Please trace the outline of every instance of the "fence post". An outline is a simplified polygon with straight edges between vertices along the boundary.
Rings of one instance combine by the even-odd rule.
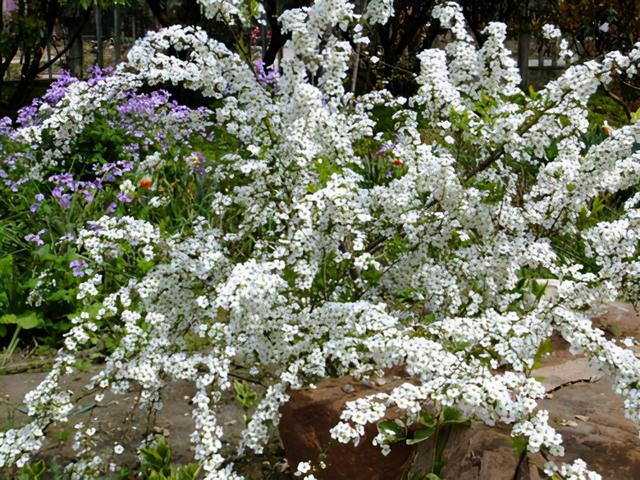
[[[47,56],[47,62],[48,64],[51,60],[51,44],[50,46],[51,38],[50,40],[47,44],[46,48]],[[51,82],[52,78],[52,66],[53,65],[49,64],[48,71],[48,78]]]
[[[97,51],[96,62],[101,69],[104,65],[104,55],[102,37],[103,37],[102,26],[102,12],[100,7],[96,5],[95,10],[96,37],[97,47]]]
[[[529,60],[530,38],[530,15],[528,5],[528,0],[522,1],[519,21],[518,44],[518,65],[521,77],[521,87],[526,91],[529,85]]]
[[[68,51],[69,67],[70,71],[72,75],[78,78],[83,78],[83,48],[82,35],[78,35],[76,39],[71,45]]]
[[[121,35],[121,29],[120,20],[119,7],[115,5],[114,10],[114,57],[115,65],[119,64],[121,60],[121,52],[122,48]]]

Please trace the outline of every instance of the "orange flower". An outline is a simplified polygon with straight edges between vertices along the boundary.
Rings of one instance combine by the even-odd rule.
[[[153,184],[153,182],[151,178],[147,177],[144,177],[140,180],[139,185],[140,187],[146,190],[148,190],[152,188]]]
[[[396,158],[393,160],[393,164],[396,166],[400,166],[404,163],[398,158]]]

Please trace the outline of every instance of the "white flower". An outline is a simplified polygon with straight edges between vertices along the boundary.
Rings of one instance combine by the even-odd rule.
[[[545,24],[542,28],[542,33],[544,38],[549,40],[553,40],[558,39],[561,37],[561,32],[559,28],[557,26],[549,24]]]
[[[308,462],[299,462],[295,473],[293,474],[296,476],[301,476],[305,474],[311,470],[311,464]],[[304,477],[307,478],[309,477]]]

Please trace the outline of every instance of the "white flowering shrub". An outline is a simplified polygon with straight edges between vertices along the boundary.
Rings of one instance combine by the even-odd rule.
[[[417,420],[426,405],[457,409],[466,417],[489,424],[511,424],[513,435],[526,440],[529,451],[559,457],[563,455],[562,438],[549,424],[548,413],[536,407],[545,389],[531,374],[540,345],[555,332],[612,379],[630,420],[640,424],[640,363],[631,351],[605,336],[590,320],[606,302],[639,294],[640,200],[640,123],[619,128],[595,146],[584,143],[589,96],[619,73],[633,71],[640,61],[640,43],[628,55],[612,52],[600,60],[574,66],[534,95],[521,93],[517,68],[504,44],[505,25],[489,23],[480,49],[467,32],[459,5],[444,2],[432,12],[453,35],[445,48],[422,51],[417,94],[404,99],[379,90],[358,97],[345,91],[352,49],[343,32],[362,40],[368,22],[384,22],[392,12],[390,2],[374,1],[360,17],[347,0],[318,0],[311,6],[284,12],[281,21],[291,37],[292,58],[282,63],[280,76],[264,83],[244,60],[197,29],[176,27],[149,34],[132,48],[128,62],[97,84],[72,86],[60,104],[47,109],[45,121],[18,130],[37,151],[44,136],[54,140],[45,157],[57,163],[99,104],[127,90],[175,82],[216,99],[216,126],[237,140],[237,149],[218,158],[206,176],[215,189],[208,212],[179,233],[169,234],[147,219],[107,214],[83,230],[75,241],[95,274],[80,286],[80,295],[88,310],[77,317],[46,379],[24,398],[31,422],[0,434],[0,467],[25,464],[44,444],[47,428],[68,421],[76,399],[61,385],[106,320],[117,326],[119,342],[87,389],[98,405],[107,391],[119,394],[138,389],[140,407],[160,411],[165,385],[183,379],[194,384],[192,443],[207,480],[240,478],[231,459],[222,454],[224,430],[215,408],[238,366],[247,367],[249,376],[267,387],[248,421],[236,453],[262,452],[291,390],[325,377],[349,374],[362,377],[400,365],[417,381],[348,405],[331,433],[338,443],[359,442],[367,423],[380,421],[389,407],[398,406],[410,422]],[[78,430],[78,461],[67,468],[78,478],[91,478],[117,459],[111,451],[95,456],[82,442],[83,429]],[[125,253],[131,262],[148,261],[147,272],[109,289],[98,275]],[[548,464],[548,474],[571,478],[598,478],[578,460],[572,465]],[[606,220],[599,219],[594,205],[615,195],[623,206]],[[233,12],[237,1],[205,3],[205,12]],[[559,287],[555,296],[544,296],[538,278],[554,279]],[[194,351],[184,340],[197,335],[205,346]],[[306,462],[297,468],[300,476],[312,469]],[[576,247],[583,255],[567,254],[566,245]],[[394,128],[381,126],[390,115]]]

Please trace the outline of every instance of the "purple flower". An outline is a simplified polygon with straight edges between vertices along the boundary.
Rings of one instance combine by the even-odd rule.
[[[107,207],[106,211],[107,213],[111,213],[115,212],[116,208],[117,208],[117,204],[114,202],[113,202]]]
[[[42,96],[42,100],[52,106],[56,105],[67,93],[67,87],[78,80],[77,78],[72,76],[69,71],[63,70],[62,71],[59,78],[54,82],[50,86],[46,93]]]
[[[36,123],[36,118],[38,111],[39,104],[35,101],[30,105],[26,106],[22,108],[18,111],[17,120],[18,124],[23,127],[29,126],[32,123]]]
[[[94,199],[94,193],[90,191],[85,189],[86,190],[81,190],[82,195],[84,196],[87,203],[91,203]]]
[[[70,262],[69,266],[73,269],[72,271],[72,275],[77,277],[81,277],[85,275],[85,271],[83,269],[87,267],[88,265],[87,261],[81,260],[74,260]]]
[[[36,201],[30,206],[30,210],[33,214],[34,213],[38,210],[41,205],[42,200],[43,201],[45,197],[43,194],[39,193],[34,196],[34,197]]]
[[[34,234],[29,234],[24,237],[25,240],[29,242],[33,243],[38,246],[40,246],[44,245],[44,241],[39,237],[46,232],[46,229],[41,229],[40,231]]]
[[[87,224],[88,225],[90,230],[96,232],[98,232],[102,230],[102,228],[97,222],[93,221],[88,221]]]
[[[258,81],[262,86],[266,86],[276,81],[280,76],[278,71],[274,70],[273,66],[269,66],[265,71],[265,65],[262,59],[255,62],[256,72],[256,77]]]
[[[0,135],[5,136],[9,136],[11,137],[13,133],[12,121],[10,117],[2,117],[4,118],[0,118]]]
[[[52,194],[55,198],[60,199],[62,196],[64,192],[62,188],[60,186],[56,186],[52,191]]]
[[[75,240],[75,236],[71,233],[67,233],[61,237],[61,241],[62,240],[71,242]]]
[[[198,151],[194,151],[191,155],[192,160],[194,165],[196,169],[201,175],[205,175],[206,173],[204,166],[206,162],[206,158],[205,157],[202,153]],[[177,157],[175,160],[178,161]]]
[[[122,118],[133,115],[152,115],[159,107],[169,103],[170,95],[166,90],[160,90],[147,94],[142,94],[128,93],[128,100],[123,104],[117,107],[118,112]]]
[[[65,209],[69,208],[71,201],[71,196],[67,194],[60,196],[59,201],[60,205]]]
[[[72,174],[68,173],[64,173],[62,174],[54,175],[49,177],[49,181],[54,182],[57,186],[62,185],[66,186],[69,190],[75,190],[78,186],[80,182],[75,182]]]
[[[132,198],[131,198],[122,192],[119,192],[116,196],[119,201],[123,203],[128,203],[132,202]]]
[[[393,150],[395,147],[397,145],[390,141],[386,141],[380,148],[377,152],[378,155],[380,155],[388,152]]]
[[[104,188],[100,179],[95,179],[97,180],[91,181],[86,183],[86,186],[95,190],[103,190]]]
[[[87,81],[88,85],[92,86],[105,79],[109,77],[114,73],[115,69],[113,66],[110,66],[102,68],[99,65],[95,64],[90,67],[88,71],[89,77]]]

